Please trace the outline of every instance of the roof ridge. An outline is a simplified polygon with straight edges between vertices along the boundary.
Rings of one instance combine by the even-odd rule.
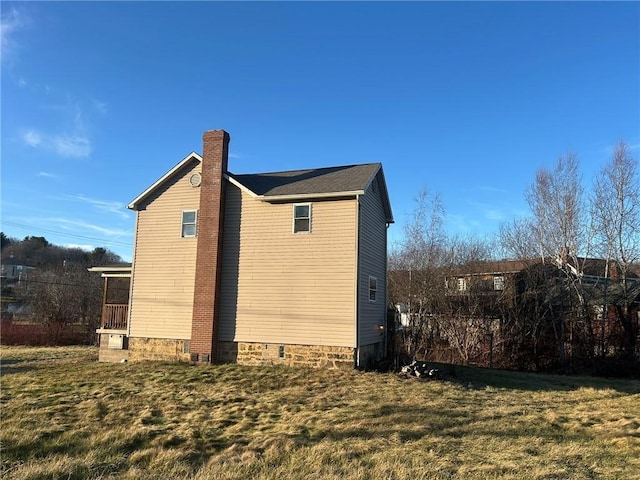
[[[361,163],[342,165],[327,166],[323,167],[311,168],[305,168],[288,170],[272,171],[261,172],[243,173],[235,173],[228,171],[226,172],[232,176],[249,175],[268,175],[290,173],[298,172],[319,171],[340,168],[345,168],[362,166],[381,165],[381,162],[369,162],[367,163]]]

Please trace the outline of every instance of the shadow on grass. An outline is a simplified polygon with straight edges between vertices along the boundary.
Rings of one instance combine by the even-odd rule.
[[[454,451],[462,447],[465,437],[510,439],[516,441],[533,438],[549,444],[562,444],[573,441],[580,443],[593,441],[596,437],[596,432],[580,431],[573,431],[561,424],[545,421],[532,423],[528,420],[515,421],[510,411],[489,421],[477,411],[469,411],[464,409],[431,407],[424,405],[409,408],[405,406],[385,405],[384,408],[356,411],[344,422],[326,426],[321,429],[301,428],[299,432],[286,435],[296,444],[296,448],[311,447],[322,442],[341,443],[346,442],[364,445],[373,438],[389,440],[393,443],[400,444],[423,442],[423,447],[432,450],[437,454]],[[375,449],[380,447],[375,443],[366,448]]]
[[[19,359],[8,359],[6,360],[0,360],[0,376],[3,376],[7,374],[18,373],[22,373],[39,369],[33,365],[29,365],[29,360]],[[26,363],[28,365],[22,365]]]
[[[508,389],[526,391],[570,391],[582,388],[591,388],[599,390],[610,389],[623,393],[634,394],[640,393],[640,380],[630,379],[613,379],[598,377],[563,375],[512,371],[496,369],[429,362],[435,368],[440,370],[442,379],[469,389],[478,390],[489,388]]]

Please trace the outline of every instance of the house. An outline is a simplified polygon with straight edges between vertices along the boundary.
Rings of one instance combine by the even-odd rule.
[[[491,261],[473,262],[450,273],[446,279],[446,293],[449,295],[465,295],[469,294],[482,295],[494,295],[499,294],[510,288],[515,288],[518,274],[532,264],[532,261],[522,260],[501,260],[497,261]]]
[[[380,358],[385,352],[387,227],[394,221],[381,164],[373,163],[281,172],[236,175],[227,170],[229,133],[217,130],[203,133],[203,154],[191,153],[127,205],[136,213],[135,240],[126,326],[98,329],[101,339],[100,359],[108,360],[181,360],[199,363],[234,362],[245,364],[267,363],[318,366],[364,366]],[[108,352],[110,343],[119,354]],[[102,276],[118,274],[106,270]]]
[[[2,260],[0,266],[0,277],[3,281],[12,282],[19,282],[27,279],[28,275],[34,271],[36,267],[25,265],[24,262],[17,260],[12,254],[10,257]]]
[[[499,318],[504,314],[504,309],[519,306],[521,316],[540,308],[563,329],[564,333],[553,333],[562,337],[567,353],[582,349],[594,355],[617,355],[625,348],[631,352],[640,341],[640,280],[633,270],[628,271],[623,282],[621,275],[621,267],[616,261],[596,258],[560,256],[542,260],[484,262],[468,265],[447,279],[447,295],[473,299],[465,304],[461,302],[456,306],[465,308],[474,315]],[[538,311],[538,321],[543,315]]]

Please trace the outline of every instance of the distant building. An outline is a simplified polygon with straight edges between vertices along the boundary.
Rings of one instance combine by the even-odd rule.
[[[9,283],[25,280],[29,277],[27,276],[34,271],[36,267],[29,266],[18,260],[12,254],[8,259],[3,259],[0,263],[0,277],[4,282],[5,280]]]

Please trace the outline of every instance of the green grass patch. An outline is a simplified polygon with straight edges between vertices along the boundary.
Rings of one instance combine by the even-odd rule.
[[[640,381],[543,375],[442,366],[447,380],[424,382],[391,374],[278,367],[208,366],[146,362],[123,364],[98,364],[96,349],[89,347],[30,348],[1,347],[1,454],[3,479],[295,479],[563,479],[640,479]]]

